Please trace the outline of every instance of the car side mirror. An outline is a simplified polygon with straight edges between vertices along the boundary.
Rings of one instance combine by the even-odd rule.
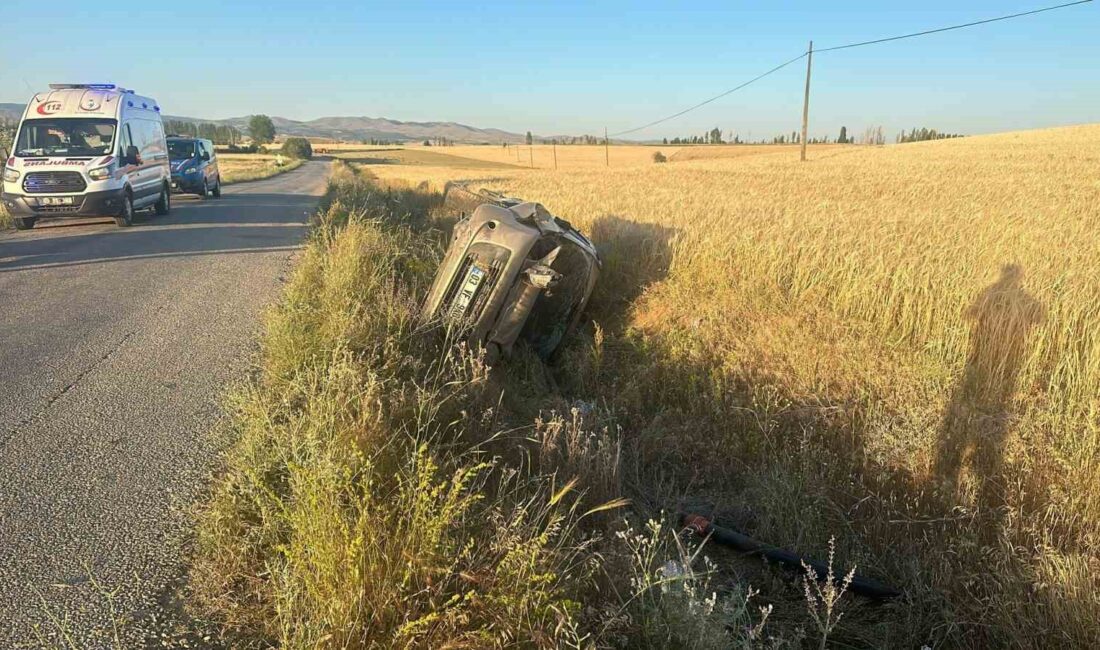
[[[134,145],[131,145],[126,148],[125,155],[123,159],[123,162],[128,165],[140,165],[140,157],[138,148]]]

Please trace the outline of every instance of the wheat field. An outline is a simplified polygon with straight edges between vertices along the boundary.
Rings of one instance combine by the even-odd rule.
[[[386,164],[362,167],[389,184],[436,189],[460,179],[542,203],[592,236],[604,256],[604,272],[590,311],[593,322],[555,368],[558,383],[568,396],[606,405],[615,414],[635,469],[629,492],[644,512],[674,511],[686,496],[712,504],[733,525],[774,544],[820,557],[835,536],[838,561],[905,589],[905,599],[882,608],[855,609],[845,620],[844,638],[859,645],[1010,646],[1088,645],[1100,638],[1100,390],[1100,223],[1100,125],[1089,125],[885,147],[812,147],[804,165],[793,147],[688,148],[692,155],[653,165],[648,147],[611,147],[612,167],[603,167],[602,147],[558,147],[560,169]],[[500,164],[510,152],[501,148],[447,147],[446,153]],[[782,590],[772,594],[782,615]]]

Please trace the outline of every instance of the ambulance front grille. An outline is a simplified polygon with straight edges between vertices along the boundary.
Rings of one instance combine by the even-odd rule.
[[[53,193],[81,193],[87,188],[86,184],[81,173],[73,171],[49,171],[45,172],[31,172],[26,175],[23,182],[23,189],[30,194]]]

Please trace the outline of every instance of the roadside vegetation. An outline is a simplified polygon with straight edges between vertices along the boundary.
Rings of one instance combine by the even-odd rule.
[[[802,643],[862,647],[1084,647],[1100,636],[1100,491],[1097,486],[1100,439],[1100,281],[1094,241],[1100,186],[1089,178],[1100,127],[1076,127],[878,148],[813,149],[805,165],[794,150],[718,159],[558,172],[394,164],[363,165],[373,181],[340,169],[320,224],[283,301],[268,321],[261,378],[233,401],[237,444],[226,476],[202,524],[197,582],[205,607],[257,642],[339,647],[532,645],[540,647],[766,647]],[[440,188],[460,178],[543,203],[593,236],[605,261],[586,327],[549,368],[522,355],[492,373],[414,319],[449,228]],[[835,546],[836,575],[858,570],[905,591],[903,598],[875,607],[848,594],[836,599],[775,570],[707,545],[698,556],[671,514],[684,507],[714,513],[720,522],[773,544],[821,559]],[[625,496],[632,505],[583,514]]]
[[[280,156],[264,154],[236,154],[218,153],[218,161],[223,183],[228,184],[264,179],[296,169],[304,163],[304,159],[290,158],[284,158]]]
[[[738,592],[738,611],[711,602],[704,573],[696,573],[685,546],[682,553],[667,525],[641,522],[632,530],[623,520],[619,433],[605,411],[572,404],[546,384],[551,379],[535,359],[522,357],[506,370],[489,371],[474,354],[418,322],[419,306],[441,255],[450,221],[441,215],[441,195],[420,189],[384,187],[339,163],[317,226],[282,303],[268,317],[259,379],[233,396],[231,429],[238,440],[230,454],[229,467],[199,525],[198,556],[192,577],[199,606],[228,625],[243,643],[289,647],[589,647],[596,642],[627,647],[663,647],[670,633],[688,640],[704,632],[710,648],[728,640],[723,626],[737,622],[747,631],[762,615],[746,606],[747,591]],[[662,578],[663,562],[678,557],[677,574]]]

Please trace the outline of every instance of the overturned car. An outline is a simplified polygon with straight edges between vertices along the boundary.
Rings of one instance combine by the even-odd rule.
[[[580,320],[599,275],[600,261],[594,245],[566,221],[552,215],[540,204],[507,197],[484,190],[476,193],[461,185],[449,185],[447,194],[477,207],[455,225],[452,240],[431,287],[422,313],[426,319],[442,321],[451,331],[456,331],[474,347],[483,347],[489,364],[510,353],[517,340],[522,340],[544,359],[549,359]]]

